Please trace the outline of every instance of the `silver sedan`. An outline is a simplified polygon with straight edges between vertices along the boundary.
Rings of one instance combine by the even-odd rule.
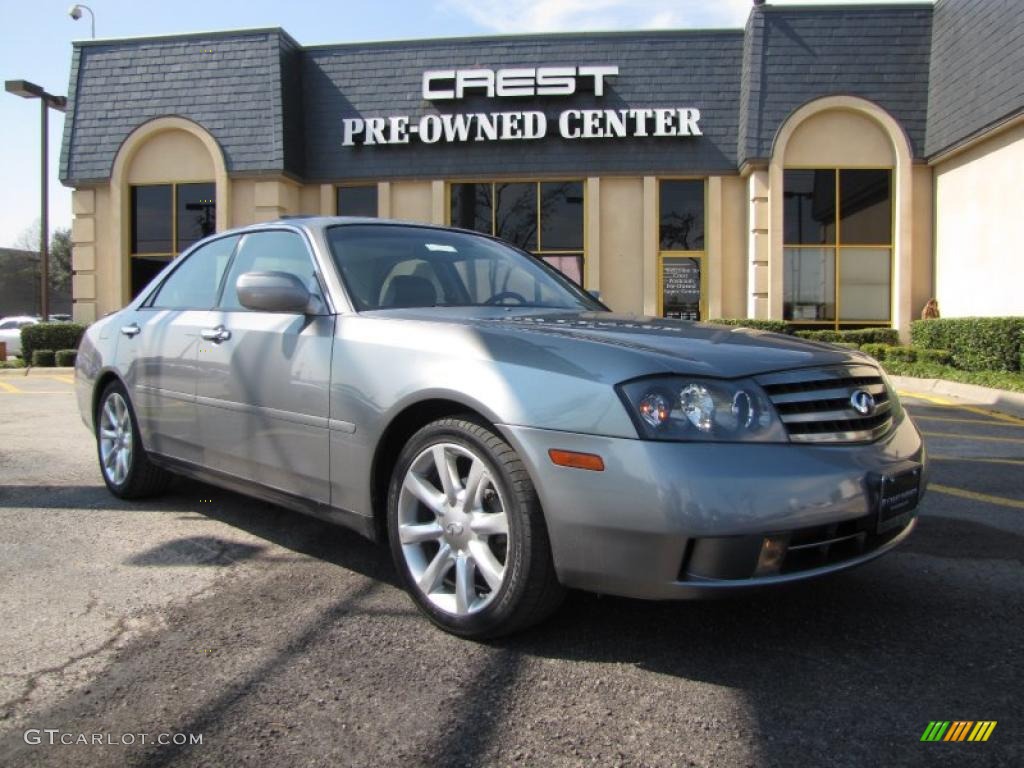
[[[361,219],[299,218],[223,233],[202,241],[170,264],[130,305],[88,328],[77,358],[77,393],[83,420],[95,432],[102,475],[111,493],[127,499],[162,492],[174,474],[191,476],[331,521],[387,543],[413,601],[440,627],[467,637],[489,637],[525,628],[555,611],[567,587],[648,599],[704,597],[813,577],[863,563],[891,549],[911,532],[926,479],[925,453],[918,433],[877,364],[858,352],[750,330],[615,314],[542,262],[495,239],[452,229]]]

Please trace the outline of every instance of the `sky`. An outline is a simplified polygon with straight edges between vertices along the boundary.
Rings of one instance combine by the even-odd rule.
[[[149,0],[91,0],[87,4],[96,15],[96,39],[180,33],[224,29],[281,26],[303,45],[360,41],[442,37],[500,33],[686,28],[740,28],[745,24],[752,0],[373,0],[175,0],[166,3]],[[0,75],[5,79],[28,79],[55,95],[67,95],[72,40],[90,38],[89,13],[76,22],[69,15],[70,0],[0,0]],[[40,102],[0,92],[0,247],[11,247],[40,216]],[[58,180],[58,166],[64,116],[51,110],[48,142],[50,162],[50,228],[71,226],[71,194]],[[785,4],[819,3],[823,0],[789,0]]]

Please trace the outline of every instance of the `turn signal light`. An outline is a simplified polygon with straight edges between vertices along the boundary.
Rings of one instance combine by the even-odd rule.
[[[603,460],[599,455],[555,449],[550,449],[548,453],[551,460],[556,465],[579,469],[595,471],[604,471],[604,464]]]

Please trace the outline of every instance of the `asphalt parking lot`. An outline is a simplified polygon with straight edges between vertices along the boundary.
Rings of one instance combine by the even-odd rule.
[[[93,443],[78,418],[68,376],[0,377],[0,765],[673,766],[1022,765],[1024,753],[1024,420],[940,400],[904,398],[925,435],[932,458],[932,488],[923,504],[918,530],[903,548],[867,566],[818,582],[749,597],[706,603],[648,603],[574,593],[554,618],[529,633],[485,645],[445,636],[419,617],[398,585],[386,551],[342,530],[212,487],[182,480],[164,498],[130,505],[107,495],[95,464]],[[997,721],[985,743],[921,742],[926,726],[932,721]],[[151,744],[161,734],[201,735],[202,744]]]

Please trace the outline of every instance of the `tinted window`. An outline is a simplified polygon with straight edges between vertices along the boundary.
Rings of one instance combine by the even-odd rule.
[[[370,185],[346,186],[337,188],[337,215],[363,217],[378,217],[378,192],[376,183]]]
[[[235,245],[239,238],[235,236],[218,239],[195,250],[164,282],[149,305],[157,308],[208,309],[216,306],[217,296],[223,274]]]
[[[200,240],[215,232],[215,185],[210,183],[177,184],[177,246],[174,252],[181,252]]]
[[[133,186],[131,192],[132,215],[131,220],[131,250],[133,254],[174,253],[172,185],[156,185],[154,186]]]
[[[836,203],[835,198],[835,170],[787,170],[784,174],[784,243],[793,245],[810,244],[830,244],[835,242]]]
[[[577,182],[541,182],[541,220],[542,226],[540,248],[544,252],[559,250],[574,251],[583,249],[584,221],[583,196],[583,183]]]
[[[496,205],[494,235],[525,250],[537,250],[537,185],[533,183],[496,183],[494,187]]]
[[[491,183],[461,183],[452,185],[451,190],[451,224],[455,227],[473,230],[487,234],[493,234]]]
[[[231,267],[219,306],[226,310],[244,310],[238,299],[236,286],[239,276],[247,272],[279,271],[294,274],[313,293],[320,294],[313,262],[303,237],[297,233],[286,231],[269,231],[246,234],[242,241]]]
[[[704,180],[665,180],[660,183],[660,249],[665,250],[700,251],[704,249]]]
[[[839,174],[840,198],[840,240],[843,245],[856,244],[890,245],[892,238],[892,211],[890,193],[890,170],[861,170],[841,170]]]

